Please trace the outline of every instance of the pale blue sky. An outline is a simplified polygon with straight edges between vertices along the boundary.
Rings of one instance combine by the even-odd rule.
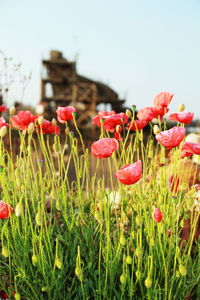
[[[57,49],[63,52],[66,58],[73,59],[77,56],[77,68],[79,73],[88,77],[107,83],[122,97],[127,97],[127,105],[136,104],[139,108],[150,105],[154,96],[161,91],[168,91],[175,94],[171,107],[174,111],[181,102],[185,103],[187,110],[195,111],[196,117],[200,118],[200,0],[103,0],[99,1],[93,0],[60,0],[54,1],[48,0],[0,0],[0,48],[5,54],[22,63],[22,69],[24,73],[32,72],[32,78],[25,92],[24,102],[33,104],[38,102],[40,97],[40,75],[42,58],[47,58],[51,49]],[[19,87],[13,85],[13,101],[18,99]]]

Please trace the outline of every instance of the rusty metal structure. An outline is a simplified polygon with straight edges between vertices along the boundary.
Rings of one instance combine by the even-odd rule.
[[[126,100],[120,100],[117,93],[105,84],[91,80],[78,74],[76,68],[76,61],[69,61],[63,57],[62,53],[58,51],[50,51],[50,59],[42,61],[43,67],[46,72],[45,76],[41,81],[41,101],[39,104],[44,109],[44,118],[51,119],[55,116],[55,112],[58,106],[62,106],[73,105],[77,110],[77,124],[81,130],[91,126],[91,118],[100,110],[114,110],[117,112],[123,111],[123,104]],[[101,103],[101,107],[99,110],[98,108]]]

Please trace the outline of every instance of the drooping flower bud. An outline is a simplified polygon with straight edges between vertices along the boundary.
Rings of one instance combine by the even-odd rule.
[[[35,128],[34,124],[35,123],[31,122],[28,127],[28,131],[27,129],[28,133],[28,134],[32,134],[34,132]]]
[[[9,113],[11,116],[15,114],[16,108],[15,110],[15,106],[12,106],[11,108],[10,106]]]
[[[35,220],[37,225],[41,226],[43,222],[42,214],[39,212],[38,211],[35,217]]]
[[[137,215],[135,220],[137,225],[140,226],[143,224],[143,218],[141,216]]]
[[[9,255],[9,251],[7,247],[5,246],[3,246],[2,249],[2,255],[7,258]]]
[[[22,202],[21,201],[16,205],[15,210],[15,214],[18,218],[21,214],[22,215],[24,208]]]
[[[147,277],[145,281],[145,284],[146,288],[151,288],[152,284],[152,281],[150,277]]]
[[[126,109],[126,113],[125,111],[127,117],[130,118],[132,118],[132,112],[128,109]]]
[[[153,130],[153,131],[155,135],[159,133],[160,131],[161,133],[161,130],[158,125],[154,125]]]
[[[7,128],[8,127],[4,126],[0,128],[0,136],[1,138],[5,137],[5,136],[7,133]]]
[[[126,281],[126,277],[123,273],[120,277],[120,281],[123,285]]]
[[[62,261],[58,258],[56,258],[55,261],[55,266],[59,269],[61,269],[63,264],[62,265]]]
[[[38,124],[41,126],[42,125],[44,120],[43,116],[40,116],[37,120]]]
[[[123,234],[121,234],[120,239],[120,243],[123,247],[124,246],[126,245],[126,239]]]
[[[187,270],[185,266],[181,264],[179,266],[179,271],[182,276],[186,276],[187,272]]]
[[[143,254],[143,251],[141,247],[137,247],[135,251],[135,255],[139,258],[141,258]]]
[[[125,260],[127,264],[132,264],[132,260],[131,256],[128,255],[126,258],[126,260]]]
[[[57,121],[54,117],[52,120],[52,125],[55,126],[57,125]]]
[[[180,112],[183,112],[185,109],[185,105],[184,104],[180,104],[178,108],[179,113]]]
[[[37,265],[38,260],[36,255],[34,253],[32,256],[32,263],[34,267]]]
[[[162,218],[162,213],[159,208],[154,208],[153,216],[154,220],[158,223],[161,222]]]
[[[15,300],[20,300],[21,298],[20,294],[17,292],[16,292],[14,296],[15,298]]]

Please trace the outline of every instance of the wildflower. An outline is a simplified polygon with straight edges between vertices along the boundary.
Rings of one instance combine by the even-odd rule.
[[[142,176],[142,164],[140,160],[133,164],[128,164],[124,166],[118,171],[113,175],[122,183],[126,185],[129,185],[135,183],[140,180],[140,179]]]
[[[126,127],[127,130],[129,130],[129,129],[133,131],[140,130],[141,130],[146,126],[148,122],[144,120],[134,120],[130,122],[129,122]]]
[[[156,107],[154,111],[155,117],[155,118],[159,118],[162,119],[162,117],[170,110],[166,107]]]
[[[156,137],[157,141],[159,142],[165,147],[170,149],[179,145],[184,138],[185,136],[186,131],[185,128],[181,127],[174,127],[168,130],[164,131],[163,131],[157,134]]]
[[[154,107],[145,107],[138,111],[137,115],[138,119],[144,121],[148,122],[153,120],[153,119],[157,117],[156,110]]]
[[[52,124],[52,122],[45,119],[43,119],[43,121],[41,125],[39,126],[37,126],[37,130],[40,134],[41,131],[43,134],[60,134],[60,130],[59,126],[55,125]]]
[[[9,218],[14,211],[14,209],[13,208],[8,206],[6,203],[1,200],[0,203],[0,219],[4,219]]]
[[[0,116],[0,128],[2,128],[4,126],[9,127],[9,125],[2,116],[1,118]]]
[[[14,115],[16,110],[15,107],[16,106],[12,106],[11,108],[10,106],[9,113],[10,115]]]
[[[59,269],[61,269],[63,264],[62,265],[62,261],[58,258],[56,258],[55,261],[55,266]]]
[[[154,208],[153,216],[154,220],[158,223],[160,223],[162,219],[162,213],[159,208]]]
[[[98,114],[92,118],[92,124],[94,124],[100,127],[101,127],[101,120],[103,120],[103,117],[107,116],[111,116],[116,114],[116,112],[114,111],[102,111],[98,112]]]
[[[139,258],[141,258],[143,254],[143,251],[141,247],[137,247],[135,250],[135,255]]]
[[[108,116],[104,116],[103,118],[104,122],[103,125],[105,129],[106,130],[110,132],[114,132],[116,128],[117,125],[123,125],[127,123],[128,122],[128,118],[126,114],[124,113],[119,113],[117,114],[116,114]]]
[[[174,121],[175,121],[186,124],[186,125],[191,123],[194,117],[194,113],[188,112],[182,112],[178,113],[173,113],[169,115],[169,120]]]
[[[91,147],[91,151],[92,155],[98,157],[99,159],[103,158],[106,158],[112,155],[113,152],[118,149],[118,145],[119,145],[117,140],[113,138],[103,138],[93,143]]]
[[[58,120],[59,122],[64,124],[65,123],[68,121],[73,119],[73,114],[71,113],[76,112],[76,109],[75,108],[71,106],[61,107],[59,106],[56,111]]]
[[[168,107],[174,95],[167,92],[162,92],[155,96],[155,97],[153,101],[153,106],[157,108],[164,107]]]
[[[12,115],[11,121],[12,127],[16,129],[25,130],[28,128],[29,124],[33,122],[40,117],[36,115],[35,116],[29,111],[19,111],[17,115],[13,116]]]
[[[196,143],[187,142],[183,143],[182,148],[182,157],[187,157],[193,155],[193,154],[200,155],[200,143]]]
[[[120,235],[120,240],[119,241],[122,246],[125,246],[126,244],[126,239],[123,233]]]
[[[7,110],[7,109],[4,104],[0,106],[0,114],[2,112],[6,112]]]

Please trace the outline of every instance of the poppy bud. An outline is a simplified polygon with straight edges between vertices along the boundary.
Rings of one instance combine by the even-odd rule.
[[[141,247],[137,247],[135,251],[135,255],[139,258],[141,258],[143,254],[143,251]]]
[[[120,277],[120,281],[123,285],[126,281],[126,277],[123,273]]]
[[[153,130],[153,131],[155,135],[159,133],[160,131],[161,133],[161,130],[158,125],[154,125]]]
[[[60,200],[57,200],[56,203],[56,209],[60,211],[62,210],[62,206]]]
[[[126,116],[129,118],[133,117],[132,116],[132,112],[128,109],[126,109]]]
[[[35,128],[34,124],[35,123],[31,122],[28,127],[28,131],[27,129],[28,133],[28,134],[32,134],[34,132]]]
[[[127,245],[126,244],[126,239],[123,234],[120,236],[120,244],[123,246]]]
[[[152,245],[152,248],[155,244],[154,238],[151,238],[149,243],[151,247]]]
[[[34,254],[33,253],[32,259],[32,263],[34,267],[37,265],[38,260],[36,255]]]
[[[55,126],[57,125],[57,121],[54,117],[52,120],[52,125]]]
[[[83,277],[83,272],[81,268],[80,267],[76,267],[75,269],[75,273],[77,277],[78,277],[81,282]]]
[[[41,226],[43,222],[42,214],[39,212],[38,211],[35,217],[35,220],[37,225]]]
[[[54,142],[53,147],[54,152],[57,152],[55,153],[59,152],[59,146],[56,142],[55,144]]]
[[[21,298],[20,294],[17,292],[16,292],[14,296],[16,300],[20,300]]]
[[[145,284],[146,288],[151,288],[152,284],[152,281],[150,277],[147,277],[145,281]]]
[[[9,251],[7,247],[5,246],[3,246],[2,249],[2,255],[7,258],[9,255]]]
[[[179,271],[182,276],[186,276],[187,272],[187,270],[185,266],[181,264],[179,266]]]
[[[133,231],[130,232],[130,237],[133,239],[135,236],[135,232]]]
[[[121,125],[117,125],[116,127],[116,131],[117,133],[121,133],[122,132],[122,128]]]
[[[180,104],[178,108],[179,113],[180,112],[183,112],[185,109],[185,105],[184,104]]]
[[[132,264],[132,260],[131,256],[127,256],[125,261],[126,261],[127,264]]]
[[[162,218],[162,213],[159,208],[154,208],[153,216],[154,220],[158,223],[161,222]]]
[[[176,271],[176,277],[179,278],[181,274],[180,273],[179,271]]]
[[[9,110],[9,114],[12,115],[14,115],[16,110],[14,106],[12,106]]]
[[[141,278],[141,273],[138,269],[135,274],[136,274],[136,278],[139,279]]]
[[[137,215],[135,220],[137,225],[140,226],[143,224],[143,220],[141,216]]]
[[[39,125],[42,125],[44,120],[43,116],[40,116],[37,120]]]
[[[15,214],[18,218],[23,212],[23,205],[21,201],[16,205],[15,210]]]
[[[7,133],[7,128],[8,127],[5,126],[1,127],[0,132],[0,136],[1,138],[5,137],[5,136]]]
[[[59,269],[61,269],[63,264],[62,265],[62,261],[58,258],[56,258],[55,262],[55,266]]]
[[[65,133],[67,136],[70,132],[69,127],[67,125],[65,129]]]

